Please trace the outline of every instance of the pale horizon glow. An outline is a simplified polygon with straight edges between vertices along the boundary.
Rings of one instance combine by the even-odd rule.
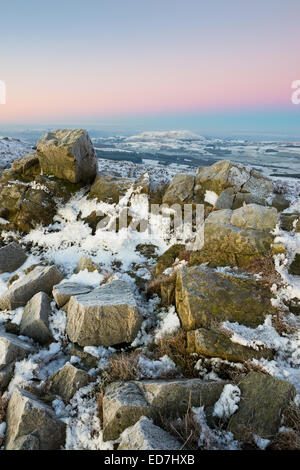
[[[282,114],[282,132],[286,131],[286,118],[291,133],[300,135],[300,108],[291,103],[291,83],[300,77],[298,55],[300,39],[299,19],[300,15],[300,3],[296,0],[270,0],[249,2],[214,0],[210,2],[195,0],[170,0],[145,2],[113,0],[54,0],[48,9],[39,0],[15,1],[1,5],[0,58],[0,79],[6,82],[6,105],[0,105],[0,126],[44,124],[57,122],[100,123],[106,120],[123,121],[134,118],[141,123],[152,116],[164,116],[165,126],[167,116],[191,116],[196,127],[195,116],[243,114],[246,128],[247,112],[251,117],[255,113],[269,115],[276,114],[277,125],[273,127],[275,133],[280,127],[280,115]],[[190,119],[181,117],[179,127],[187,127]],[[266,131],[272,128],[271,120],[266,126]],[[220,122],[214,131],[223,130]]]

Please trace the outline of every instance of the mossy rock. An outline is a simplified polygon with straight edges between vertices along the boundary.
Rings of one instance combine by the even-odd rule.
[[[207,267],[199,266],[184,268],[178,271],[176,285],[176,308],[183,327],[186,331],[193,330],[197,328],[208,328],[217,323],[227,320],[233,322],[237,322],[251,327],[255,327],[263,323],[266,315],[277,313],[271,303],[271,293],[262,283],[251,278],[239,277],[236,273],[234,276],[218,272]]]
[[[272,350],[264,348],[257,350],[237,343],[233,343],[227,335],[216,329],[200,329],[189,331],[187,334],[187,348],[188,352],[202,355],[210,357],[216,357],[233,362],[244,362],[253,359],[259,359],[263,357],[269,360],[273,359],[273,354]]]
[[[300,253],[297,253],[294,258],[294,259],[290,265],[289,268],[289,274],[296,275],[300,276]]]
[[[133,185],[134,182],[128,178],[120,178],[102,175],[98,174],[95,179],[88,196],[88,199],[93,199],[95,198],[99,201],[110,203],[119,203],[119,201]]]
[[[157,276],[161,274],[168,268],[172,266],[177,258],[181,259],[180,258],[181,254],[184,250],[185,249],[185,245],[180,244],[176,244],[174,245],[173,245],[161,255],[158,259],[157,264],[155,270],[155,275]]]

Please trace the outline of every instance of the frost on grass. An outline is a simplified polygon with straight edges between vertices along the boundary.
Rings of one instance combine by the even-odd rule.
[[[240,450],[241,448],[239,442],[235,440],[233,434],[230,432],[225,431],[216,429],[211,429],[207,424],[205,411],[203,406],[201,407],[193,407],[192,410],[194,417],[195,421],[201,426],[201,432],[198,443],[198,448],[206,450]]]
[[[152,360],[142,355],[139,359],[138,365],[141,373],[141,377],[146,378],[156,378],[167,375],[171,373],[176,371],[176,366],[174,362],[166,355],[157,360]]]
[[[219,399],[214,406],[213,415],[223,420],[227,420],[237,411],[238,407],[238,403],[240,402],[241,392],[238,387],[231,384],[226,384]]]
[[[98,411],[97,406],[98,400],[97,391],[99,387],[99,383],[92,383],[80,389],[72,398],[69,405],[65,406],[60,400],[55,400],[52,404],[58,416],[67,424],[66,441],[65,450],[113,450],[113,443],[109,441],[103,443],[100,419],[98,417]]]
[[[171,306],[167,309],[163,309],[158,315],[158,325],[155,331],[154,336],[156,342],[166,335],[175,333],[180,327],[180,321],[174,306]]]

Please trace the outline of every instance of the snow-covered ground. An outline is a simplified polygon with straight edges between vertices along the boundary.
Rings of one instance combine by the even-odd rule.
[[[144,256],[138,249],[139,245],[154,245],[156,255],[162,254],[175,240],[169,238],[169,232],[160,215],[151,218],[149,230],[141,233],[130,228],[108,233],[105,229],[98,229],[94,235],[91,228],[82,220],[96,210],[109,214],[112,220],[117,216],[119,207],[131,200],[131,208],[139,217],[145,209],[144,195],[134,194],[130,189],[118,206],[87,199],[83,189],[66,204],[60,206],[52,224],[47,227],[37,227],[22,239],[15,233],[3,231],[2,236],[8,241],[15,239],[31,251],[25,264],[14,273],[0,275],[0,295],[6,292],[8,279],[16,274],[23,275],[24,268],[37,263],[43,258],[56,264],[65,275],[65,279],[96,286],[103,280],[103,273],[82,271],[78,275],[73,272],[81,256],[88,256],[101,267],[101,271],[110,274],[109,282],[114,279],[124,279],[131,282],[144,319],[141,330],[132,346],[146,347],[151,340],[157,341],[162,335],[178,330],[180,323],[174,307],[167,309],[160,308],[158,297],[149,300],[138,290],[134,275],[149,281],[156,259]],[[300,318],[289,313],[286,320],[296,329],[293,333],[280,336],[275,330],[270,317],[259,328],[253,329],[227,322],[222,325],[233,333],[232,340],[238,343],[258,347],[264,345],[275,350],[276,354],[272,361],[261,359],[258,364],[271,375],[291,381],[300,395]],[[97,381],[75,393],[69,405],[65,406],[59,396],[52,404],[58,416],[67,423],[67,436],[66,449],[113,449],[113,443],[103,443],[100,421],[97,415]],[[66,315],[62,310],[58,310],[53,303],[50,324],[53,335],[57,342],[48,348],[43,348],[16,364],[14,377],[9,386],[8,395],[12,393],[15,387],[33,384],[42,387],[49,376],[69,360],[80,365],[80,359],[75,356],[70,357],[70,346],[66,339]],[[282,306],[282,301],[296,297],[300,298],[300,277],[288,275],[288,267],[295,253],[300,253],[300,234],[284,232],[277,228],[275,237],[287,247],[287,255],[277,255],[276,268],[282,279],[283,285],[272,287],[276,304]],[[121,162],[99,159],[99,169],[107,174],[135,179],[147,171],[156,184],[169,182],[174,174],[183,169],[158,165]],[[170,141],[183,142],[183,145],[200,145],[205,139],[193,134],[167,133],[163,135],[144,134],[123,140],[127,151],[138,142],[149,147],[149,142],[170,147]],[[155,362],[142,355],[139,362],[142,377],[156,377],[173,369],[175,365],[166,355]],[[239,390],[233,387],[225,389],[214,409],[217,416],[230,416],[239,404]],[[9,145],[2,161],[9,162],[27,153],[29,148],[20,143],[0,140],[0,159],[2,145]],[[215,448],[239,449],[239,445],[230,433],[214,433],[209,433]],[[98,366],[89,373],[96,378],[107,365],[108,359],[113,352],[112,348],[95,348],[88,351],[98,358]],[[0,312],[0,328],[8,319],[19,325],[23,308],[12,311]],[[289,211],[299,209],[299,199],[295,198],[295,187],[297,180],[282,184],[290,197],[292,205]],[[196,408],[193,412],[205,430],[204,409]],[[205,378],[218,378],[217,369]],[[204,372],[199,365],[199,376]]]
[[[0,167],[7,168],[11,165],[14,160],[21,158],[32,151],[32,146],[28,143],[17,139],[5,137],[0,137]]]

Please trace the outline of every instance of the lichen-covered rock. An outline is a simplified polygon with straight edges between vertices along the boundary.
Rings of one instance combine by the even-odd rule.
[[[148,417],[142,416],[136,424],[126,429],[122,434],[120,438],[120,443],[117,450],[180,450],[183,445],[168,433],[159,427],[153,424],[153,423]]]
[[[12,284],[0,299],[0,310],[10,309],[14,309],[21,306],[25,306],[28,301],[36,294],[40,292],[44,292],[49,295],[51,295],[53,286],[59,283],[63,278],[62,274],[59,271],[56,266],[53,265],[48,267],[38,266],[28,274]]]
[[[34,352],[33,346],[18,338],[18,336],[8,333],[2,331],[0,334],[0,369],[4,368],[8,365],[17,360],[19,360]]]
[[[289,267],[289,274],[296,275],[300,276],[300,253],[296,253],[294,258],[292,262]]]
[[[8,272],[12,272],[19,268],[19,267],[23,265],[27,258],[27,256],[25,252],[21,246],[14,242],[0,248],[0,273]]]
[[[78,295],[72,296],[69,301],[67,321],[67,333],[71,341],[77,343],[81,346],[94,345],[111,346],[116,344],[132,342],[135,338],[140,328],[142,320],[142,316],[138,309],[130,284],[124,281],[117,280],[99,287],[88,294]]]
[[[300,214],[296,212],[292,213],[282,213],[280,216],[280,225],[282,230],[288,231],[292,231],[295,226],[296,231],[300,231]]]
[[[52,336],[49,326],[49,315],[51,312],[51,300],[47,294],[43,292],[39,292],[33,296],[29,302],[25,306],[20,326],[20,333],[25,336],[27,336],[37,341],[42,344],[45,344],[49,342]]]
[[[95,179],[94,183],[91,187],[88,197],[90,199],[96,198],[100,201],[110,203],[119,203],[119,199],[124,196],[129,189],[133,186],[133,181],[128,178],[122,178],[100,175],[102,174],[98,174]]]
[[[88,373],[76,367],[69,363],[67,363],[59,370],[52,375],[49,380],[49,387],[50,391],[61,396],[64,401],[67,402],[72,398],[76,391],[85,386],[92,380]]]
[[[95,178],[97,170],[97,166],[96,155],[91,141],[86,131],[81,129],[70,129],[68,130],[58,130],[49,132],[42,136],[37,145],[37,153],[43,174],[49,175],[53,175],[61,179],[64,179],[73,183],[77,183],[81,182],[87,184],[91,183]]]
[[[272,232],[275,228],[277,223],[277,212],[275,208],[269,208],[255,204],[249,204],[233,211],[229,209],[219,210],[211,213],[205,221],[204,228],[204,245],[201,250],[192,252],[190,260],[192,264],[200,264],[208,261],[211,266],[245,266],[253,259],[261,259],[270,251],[274,238]]]
[[[241,391],[241,399],[238,410],[232,417],[227,428],[234,433],[237,440],[242,440],[246,433],[251,432],[263,438],[269,439],[276,434],[281,424],[282,411],[288,406],[296,394],[296,390],[292,384],[286,381],[277,379],[262,373],[251,372],[238,384]]]
[[[20,448],[20,437],[22,442],[22,447],[24,444],[24,439],[27,443],[32,440],[24,436],[33,435],[35,436],[33,447],[36,449],[43,450],[53,450],[58,449],[65,443],[65,431],[66,425],[57,418],[53,410],[35,396],[24,390],[20,390],[16,389],[11,398],[8,405],[6,420],[7,424],[6,440],[5,445],[6,450],[12,450]]]
[[[122,432],[128,427],[133,425],[143,416],[153,417],[153,411],[151,407],[147,402],[143,394],[137,385],[131,382],[124,383],[120,382],[113,382],[106,389],[103,401],[103,440],[112,440],[117,439]]]
[[[193,175],[185,174],[178,174],[173,177],[173,179],[163,197],[163,203],[170,204],[179,204],[190,203],[194,201],[194,192],[195,178]]]
[[[143,393],[148,403],[159,413],[165,413],[169,416],[173,415],[176,416],[185,414],[189,406],[200,407],[198,406],[211,407],[216,403],[222,392],[224,385],[224,381],[205,381],[201,379],[174,379],[172,380],[147,380],[135,382]]]
[[[27,155],[21,159],[13,161],[11,169],[14,174],[19,175],[23,176],[21,177],[28,176],[33,177],[39,175],[41,170],[39,162],[39,160],[36,153],[32,153]]]
[[[270,360],[273,358],[273,354],[272,350],[266,348],[258,349],[257,350],[231,341],[229,337],[223,333],[215,329],[200,329],[189,331],[187,334],[187,348],[188,352],[202,355],[210,357],[218,357],[233,362],[242,362],[254,359],[266,358]]]
[[[177,245],[173,245],[169,248],[158,258],[157,263],[155,269],[155,275],[157,276],[163,274],[164,271],[168,268],[172,266],[177,258],[180,258],[182,252],[183,254],[185,247],[185,246],[181,244],[175,244]]]
[[[241,207],[244,203],[249,204],[255,203],[256,204],[273,206],[278,208],[278,210],[288,207],[289,203],[283,197],[279,198],[280,195],[274,194],[274,184],[271,179],[264,176],[260,173],[247,166],[229,161],[225,160],[216,163],[208,167],[199,167],[195,179],[195,190],[204,201],[206,191],[212,191],[220,196],[216,203],[216,209],[235,209]]]
[[[63,282],[54,286],[53,289],[52,294],[58,307],[61,308],[70,300],[71,296],[74,296],[82,294],[86,294],[92,291],[92,287],[80,284],[73,282]]]
[[[195,267],[184,268],[178,271],[176,286],[176,306],[183,328],[188,331],[204,327],[209,327],[217,321],[218,322],[226,320],[243,324],[248,326],[255,327],[263,322],[267,314],[275,314],[275,311],[271,304],[271,294],[269,290],[259,282],[253,279],[241,276],[222,273],[206,267],[200,266],[193,266]]]

